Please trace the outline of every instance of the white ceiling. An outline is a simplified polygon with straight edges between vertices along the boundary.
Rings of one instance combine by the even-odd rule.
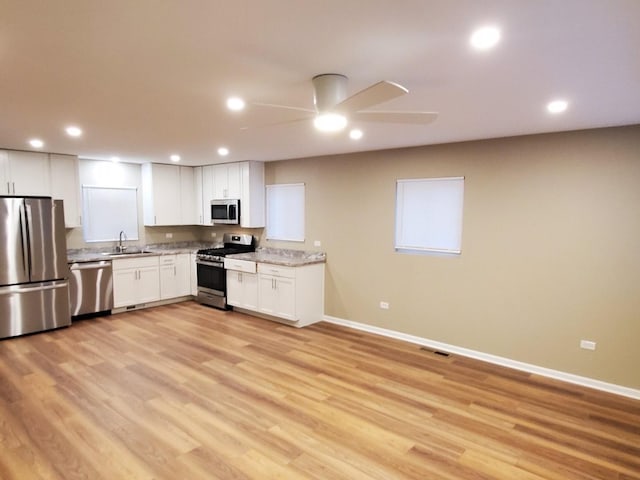
[[[117,155],[124,161],[168,162],[168,155],[178,152],[186,166],[251,159],[267,161],[329,154],[556,131],[640,123],[640,0],[103,0],[0,0],[0,148],[30,149],[26,140],[37,136],[46,142],[43,150],[100,159]],[[237,114],[225,108],[226,97],[237,94],[251,101],[313,108],[312,76],[323,73],[340,73],[349,76],[349,95],[380,80],[390,80],[406,86],[411,93],[382,105],[386,110],[438,110],[440,117],[427,126],[363,123],[364,137],[356,143],[345,134],[320,134],[307,122],[264,127],[260,125],[295,118],[294,112],[253,107]],[[490,52],[476,52],[469,47],[469,37],[474,28],[488,24],[500,27],[503,40]],[[561,96],[570,102],[568,111],[555,117],[546,112],[545,103]],[[81,126],[85,133],[80,139],[67,138],[62,129],[71,123]],[[223,144],[232,152],[223,160],[215,152]]]

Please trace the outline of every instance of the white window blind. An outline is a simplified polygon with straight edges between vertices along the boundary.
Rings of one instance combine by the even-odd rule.
[[[305,184],[290,184],[266,185],[266,238],[272,240],[297,241],[304,241],[305,223]]]
[[[395,249],[399,251],[412,252],[422,252],[461,253],[462,223],[464,188],[464,177],[449,177],[445,178],[417,179],[403,179],[397,180],[396,200],[396,222]]]
[[[83,201],[83,234],[86,242],[114,241],[119,239],[119,232],[124,231],[128,240],[138,240],[138,222],[137,191],[136,187],[103,187],[82,185]]]

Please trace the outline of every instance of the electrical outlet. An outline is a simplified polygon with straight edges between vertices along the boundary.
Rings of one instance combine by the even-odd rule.
[[[321,241],[319,240],[315,240],[314,242],[314,246],[317,247],[321,247]]]
[[[379,305],[380,308],[386,310],[390,308],[390,306],[388,302],[381,301]]]
[[[217,234],[216,232],[211,232],[211,237],[214,238],[218,235]]]
[[[173,233],[166,233],[165,236],[168,240],[169,239],[173,238]]]
[[[596,350],[596,342],[587,340],[581,340],[580,343],[580,348],[590,350]]]

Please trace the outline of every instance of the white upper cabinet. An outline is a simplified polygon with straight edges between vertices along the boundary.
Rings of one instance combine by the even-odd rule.
[[[143,205],[144,221],[145,226],[181,225],[181,194],[180,167],[174,165],[156,164],[142,164]]]
[[[142,164],[142,192],[144,217],[144,224],[148,226],[171,225],[211,225],[211,200],[225,198],[240,198],[240,226],[247,228],[264,228],[264,166],[262,162],[247,161],[217,165],[206,165],[202,167],[183,167],[152,163]]]
[[[241,193],[240,170],[240,163],[231,163],[227,164],[213,165],[213,199],[233,199],[240,198]]]
[[[78,156],[54,154],[49,154],[51,189],[51,196],[55,199],[63,200],[64,205],[65,227],[70,228],[81,226],[80,199],[80,190],[78,166]]]
[[[0,193],[7,195],[46,196],[51,196],[49,164],[48,154],[37,152],[7,151],[0,155],[0,181]]]
[[[144,225],[149,226],[174,225],[196,225],[201,223],[203,203],[202,196],[204,182],[203,168],[149,163],[142,165],[143,205],[144,219]]]
[[[203,225],[211,225],[211,214],[210,203],[214,198],[214,189],[213,185],[214,173],[214,166],[212,165],[202,166],[202,197],[201,202],[203,206]]]
[[[239,163],[240,169],[240,183],[241,187],[240,200],[240,219],[241,227],[248,228],[261,228],[265,226],[265,192],[264,169],[264,163],[256,161],[248,161]]]
[[[205,210],[203,204],[203,167],[194,167],[193,170],[193,185],[192,185],[194,197],[193,200],[195,207],[195,224],[200,225],[204,225],[204,212]]]
[[[194,189],[194,169],[191,167],[179,166],[180,176],[180,187],[181,223],[185,225],[194,225],[199,223],[199,219],[196,198],[196,193]]]
[[[64,202],[65,226],[69,228],[81,226],[80,203],[80,189],[77,156],[72,155],[50,154],[37,152],[15,151],[0,151],[0,195],[49,196]]]
[[[8,195],[10,192],[10,180],[8,176],[8,152],[6,151],[0,150],[0,195]]]
[[[233,163],[203,166],[194,168],[194,183],[196,223],[203,225],[211,225],[211,213],[210,202],[215,199],[240,199],[240,226],[246,228],[261,228],[265,226],[265,202],[264,163],[256,161],[246,161]]]

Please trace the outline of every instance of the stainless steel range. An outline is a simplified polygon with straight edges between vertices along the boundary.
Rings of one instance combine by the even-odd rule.
[[[223,239],[224,243],[224,247],[199,250],[196,258],[197,270],[198,292],[196,299],[200,303],[226,310],[230,308],[227,304],[226,299],[226,272],[224,268],[224,256],[233,254],[251,252],[255,251],[255,241],[253,235],[243,234],[231,234],[225,233]]]

